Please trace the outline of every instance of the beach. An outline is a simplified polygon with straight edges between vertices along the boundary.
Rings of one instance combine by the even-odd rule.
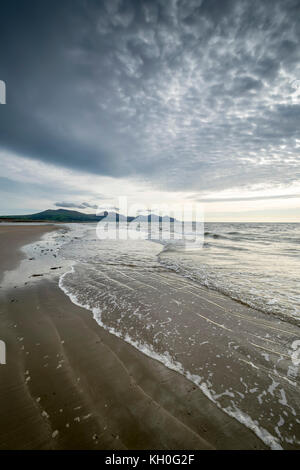
[[[300,89],[300,0],[267,2],[184,0],[113,0],[12,1],[1,4],[0,136],[0,450],[106,450],[101,456],[118,455],[110,450],[130,451],[128,465],[134,450],[167,451],[191,450],[198,466],[196,450],[300,450]],[[139,459],[139,464],[155,462]]]
[[[224,412],[203,394],[198,387],[182,375],[140,352],[128,343],[104,330],[93,318],[91,312],[75,305],[58,287],[58,280],[41,279],[37,282],[1,291],[0,339],[5,341],[7,350],[7,364],[0,366],[0,449],[265,449],[265,444],[251,430]],[[36,240],[46,232],[56,228],[49,226],[0,226],[1,271],[15,268],[24,255],[20,250],[22,245]]]

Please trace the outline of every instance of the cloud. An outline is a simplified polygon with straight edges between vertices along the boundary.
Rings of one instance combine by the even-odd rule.
[[[119,208],[115,206],[111,205],[101,205],[97,206],[97,208],[98,212],[103,211],[113,211],[118,212],[119,210]]]
[[[86,202],[81,203],[63,202],[57,202],[53,204],[57,207],[72,208],[84,209],[89,208],[97,209],[99,207],[95,204],[91,204]]]
[[[0,138],[2,149],[59,167],[120,179],[125,177],[171,191],[202,191],[211,192],[237,188],[250,190],[256,184],[277,187],[294,184],[300,178],[300,132],[299,128],[300,98],[290,84],[300,79],[299,21],[300,3],[294,0],[279,1],[189,0],[166,2],[160,0],[126,1],[65,0],[61,2],[47,2],[11,0],[1,7],[1,77],[7,85],[7,105],[0,108]]]

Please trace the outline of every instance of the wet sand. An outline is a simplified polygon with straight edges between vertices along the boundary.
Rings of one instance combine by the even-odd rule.
[[[0,281],[4,271],[13,269],[17,266],[19,262],[24,256],[20,248],[25,245],[38,240],[43,234],[58,229],[53,225],[42,225],[38,226],[34,225],[4,225],[0,224]]]
[[[0,335],[7,348],[7,365],[0,365],[0,449],[264,449],[264,445],[253,432],[215,406],[196,386],[181,375],[168,369],[162,364],[144,355],[133,347],[107,332],[94,321],[90,312],[74,305],[57,286],[57,281],[42,280],[31,285],[1,292],[0,305]],[[48,228],[44,226],[14,227],[2,226],[0,230],[0,265],[2,270],[8,269],[10,258],[12,268],[23,255],[17,249],[23,244],[39,238]]]

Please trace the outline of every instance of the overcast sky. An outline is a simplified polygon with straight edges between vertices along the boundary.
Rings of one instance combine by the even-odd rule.
[[[47,208],[67,207],[90,212],[99,204],[116,205],[116,197],[127,195],[129,200],[147,203],[196,201],[204,204],[207,220],[300,220],[300,0],[269,1],[187,0],[106,0],[6,0],[1,3],[0,26],[0,79],[6,81],[7,105],[0,105],[0,214],[36,212]]]

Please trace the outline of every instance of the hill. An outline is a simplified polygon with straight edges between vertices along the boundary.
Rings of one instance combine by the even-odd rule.
[[[108,213],[104,211],[103,215],[98,216],[95,214],[87,214],[77,211],[62,209],[53,210],[49,209],[38,213],[25,215],[0,216],[0,221],[26,222],[97,222],[105,218]]]

